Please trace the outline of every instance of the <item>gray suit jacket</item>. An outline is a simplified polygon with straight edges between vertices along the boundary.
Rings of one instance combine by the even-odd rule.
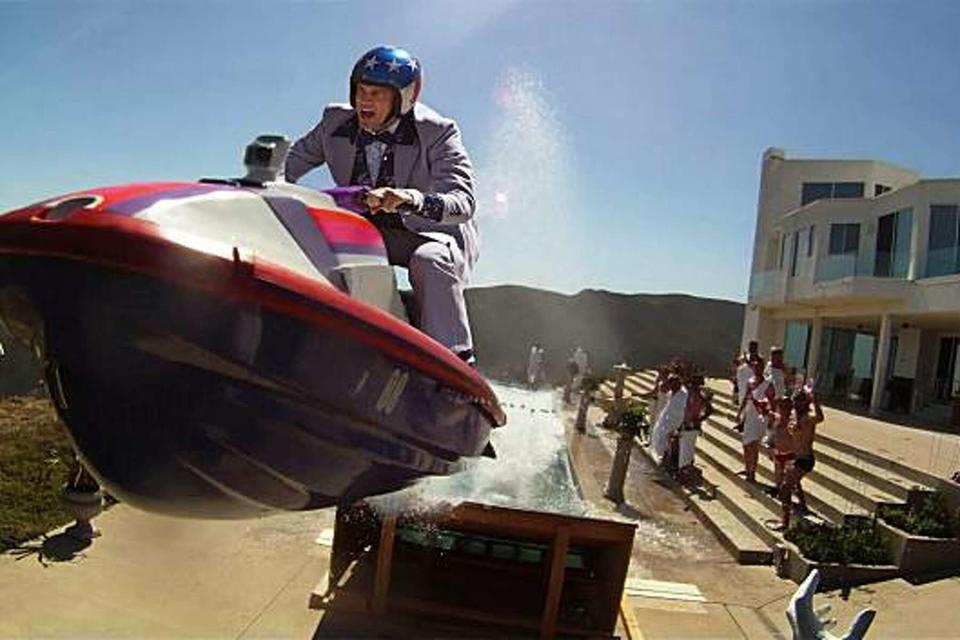
[[[394,179],[396,188],[414,188],[424,193],[436,195],[443,203],[441,220],[437,221],[417,215],[404,216],[404,224],[413,231],[422,233],[441,232],[454,236],[462,249],[468,266],[475,262],[479,248],[478,235],[474,219],[475,201],[473,193],[472,165],[461,140],[459,129],[454,121],[443,117],[420,102],[414,105],[414,121],[417,137],[413,144],[394,144]],[[344,128],[355,115],[354,108],[344,104],[331,104],[326,107],[319,123],[292,145],[286,160],[285,175],[287,180],[293,182],[312,169],[326,163],[336,185],[349,186],[356,152],[354,136],[344,135]]]

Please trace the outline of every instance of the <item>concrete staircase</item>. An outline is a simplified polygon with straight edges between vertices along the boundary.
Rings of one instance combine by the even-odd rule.
[[[781,534],[770,530],[769,524],[779,521],[780,503],[764,490],[773,484],[773,462],[762,452],[756,477],[764,486],[747,483],[741,474],[743,463],[740,435],[734,428],[736,407],[731,398],[730,382],[713,379],[706,383],[713,393],[714,414],[703,426],[703,431],[697,442],[696,465],[702,470],[703,482],[699,488],[676,486],[704,524],[710,528],[741,564],[769,564],[772,560],[772,547],[783,540]],[[880,503],[903,503],[910,489],[932,490],[932,479],[925,474],[819,433],[815,442],[816,468],[803,479],[811,518],[839,523],[846,514],[871,514]],[[624,390],[628,398],[652,390],[656,372],[649,370],[629,374]],[[601,388],[601,398],[612,400],[614,383],[607,381]]]

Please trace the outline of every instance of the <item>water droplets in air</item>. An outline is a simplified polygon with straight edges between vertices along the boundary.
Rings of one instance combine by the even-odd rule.
[[[556,261],[569,253],[576,234],[572,233],[574,180],[570,139],[556,107],[561,102],[548,89],[540,76],[532,70],[524,68],[509,68],[500,75],[492,94],[494,121],[485,145],[481,145],[477,170],[478,210],[484,246],[520,249],[542,256],[551,255],[553,260],[534,260],[524,264],[523,282],[534,285],[552,283],[558,268],[571,268]],[[482,259],[478,269],[485,268]]]

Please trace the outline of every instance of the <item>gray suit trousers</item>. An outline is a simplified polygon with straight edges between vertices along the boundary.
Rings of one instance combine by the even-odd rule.
[[[464,295],[465,282],[468,276],[468,269],[464,255],[453,236],[440,232],[413,232],[407,228],[380,227],[386,247],[390,264],[407,268],[419,311],[419,328],[424,332],[454,352],[461,352],[473,348],[471,334]]]

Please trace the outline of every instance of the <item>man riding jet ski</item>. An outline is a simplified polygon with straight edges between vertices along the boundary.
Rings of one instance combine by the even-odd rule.
[[[366,201],[386,245],[389,263],[408,268],[419,311],[419,328],[472,365],[475,360],[463,289],[478,255],[478,234],[473,217],[475,205],[471,164],[455,122],[441,116],[418,101],[423,77],[419,61],[401,48],[380,45],[364,54],[355,64],[349,80],[349,104],[327,105],[319,123],[292,146],[285,162],[285,178],[292,183],[312,169],[326,163],[337,186],[369,186]]]
[[[261,136],[247,148],[245,178],[191,182],[154,182],[92,188],[38,202],[0,216],[0,321],[40,357],[52,399],[84,464],[112,495],[147,510],[198,517],[244,517],[268,512],[323,508],[401,489],[426,477],[456,473],[466,458],[493,454],[489,433],[506,419],[493,391],[471,364],[472,346],[463,297],[463,281],[476,253],[470,166],[454,124],[414,103],[420,79],[418,63],[398,49],[380,48],[361,59],[351,84],[357,109],[331,106],[318,126],[295,146],[285,165],[294,180],[312,166],[328,161],[338,183],[365,185],[320,192],[276,178],[289,142],[281,136]],[[406,323],[390,263],[408,265],[422,312],[420,325],[429,336]],[[361,81],[375,72],[396,84],[377,99],[384,86]],[[379,140],[368,143],[370,122],[380,122]],[[359,214],[371,208],[378,228]]]

